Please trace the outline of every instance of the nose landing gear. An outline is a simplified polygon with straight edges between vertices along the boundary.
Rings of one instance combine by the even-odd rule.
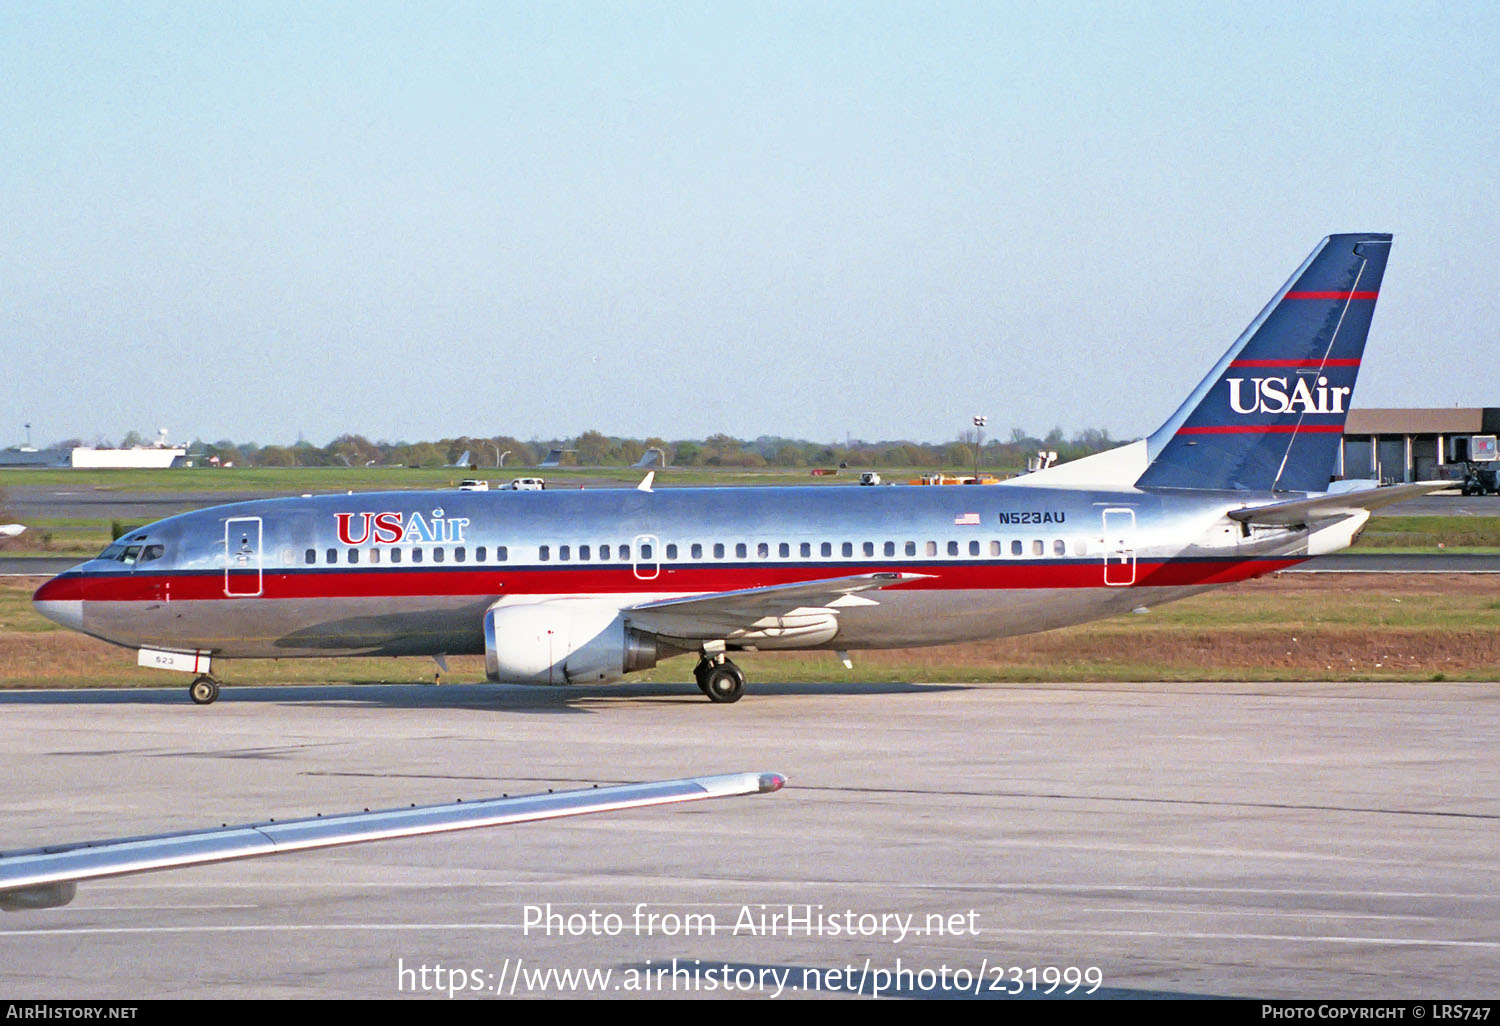
[[[206,705],[213,703],[219,696],[220,684],[215,678],[207,674],[203,674],[194,679],[189,688],[189,696],[195,704]]]

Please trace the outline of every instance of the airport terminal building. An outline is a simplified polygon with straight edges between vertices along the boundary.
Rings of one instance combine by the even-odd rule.
[[[1351,409],[1345,426],[1335,475],[1350,479],[1373,478],[1387,484],[1461,477],[1473,436],[1492,436],[1500,434],[1500,408],[1387,409]]]

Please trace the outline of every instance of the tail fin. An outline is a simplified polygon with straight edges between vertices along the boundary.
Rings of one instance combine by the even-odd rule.
[[[1391,243],[1389,234],[1345,234],[1326,237],[1170,419],[1148,439],[1149,466],[1136,483],[1141,487],[1289,491],[1325,491],[1329,483]]]

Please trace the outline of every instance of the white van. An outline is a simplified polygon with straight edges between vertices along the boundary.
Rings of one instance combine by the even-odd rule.
[[[507,487],[510,490],[545,490],[545,481],[541,478],[531,478],[517,478],[512,480]]]

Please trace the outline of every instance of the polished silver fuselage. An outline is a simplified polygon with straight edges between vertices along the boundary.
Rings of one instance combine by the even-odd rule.
[[[493,604],[585,599],[626,609],[648,601],[885,571],[920,575],[838,609],[835,633],[787,631],[774,624],[753,625],[728,638],[731,648],[881,648],[932,645],[1041,631],[1150,606],[1289,566],[1308,557],[1308,530],[1290,527],[1245,529],[1225,516],[1228,511],[1288,497],[1242,492],[1146,491],[999,486],[603,489],[594,491],[394,492],[261,500],[184,513],[130,533],[120,544],[139,547],[134,559],[92,559],[43,586],[36,601],[52,618],[119,645],[237,657],[463,654],[484,652],[483,616]]]

